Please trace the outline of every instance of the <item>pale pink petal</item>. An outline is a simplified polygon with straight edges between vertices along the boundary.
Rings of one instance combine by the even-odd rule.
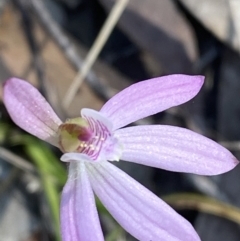
[[[63,190],[61,204],[61,223],[62,241],[104,241],[104,239],[100,224],[93,193],[88,177],[87,171],[84,163],[79,162],[77,163],[71,163],[69,169],[69,177],[67,182]]]
[[[92,160],[97,161],[111,160],[112,161],[118,161],[121,154],[122,153],[120,144],[118,142],[114,137],[112,133],[112,130],[113,126],[109,119],[107,118],[99,112],[91,109],[90,109],[85,108],[81,110],[81,116],[86,119],[92,132],[94,136],[93,139],[89,145],[83,153],[87,154]]]
[[[8,112],[12,119],[19,127],[43,140],[47,141],[54,145],[58,145],[55,136],[59,126],[61,122],[51,107],[37,89],[27,82],[23,80],[16,78],[11,78],[5,82],[3,90],[3,100]]]
[[[161,125],[153,125],[151,126],[140,126],[125,128],[116,131],[115,135],[124,146],[121,158],[123,160],[129,161],[173,171],[192,173],[203,175],[214,175],[226,172],[234,168],[238,164],[238,160],[225,148],[213,141],[201,135],[186,129],[177,127]]]
[[[87,167],[89,171],[89,178],[95,193],[119,224],[134,237],[141,241],[158,241],[162,240],[171,241],[198,241],[200,240],[190,223],[183,218],[164,202],[136,181],[109,162],[103,162],[92,165],[88,163]]]
[[[60,157],[62,158],[60,158],[62,162],[80,162],[78,161],[87,162],[94,162],[88,155],[81,153],[65,153]]]
[[[105,104],[100,111],[102,113],[111,120],[114,126],[114,129],[117,129],[127,125],[135,121],[162,111],[174,106],[176,106],[186,102],[193,98],[199,91],[204,81],[204,76],[171,75],[144,81],[134,84],[120,92],[109,100]]]
[[[89,119],[91,120],[92,119],[96,122],[101,123],[105,126],[108,131],[112,131],[113,127],[113,125],[108,118],[107,118],[99,112],[91,109],[86,108],[82,108],[80,113],[82,118]]]

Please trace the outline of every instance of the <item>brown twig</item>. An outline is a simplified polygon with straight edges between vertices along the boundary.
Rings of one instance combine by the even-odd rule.
[[[72,101],[78,90],[81,84],[85,78],[92,67],[98,56],[105,44],[123,12],[127,5],[129,0],[118,0],[113,7],[101,30],[89,52],[82,66],[82,67],[77,74],[70,86],[63,100],[63,105],[64,109],[67,109]]]
[[[40,49],[35,36],[33,29],[34,27],[33,18],[31,14],[30,9],[29,2],[25,0],[15,0],[13,1],[19,11],[21,15],[22,24],[23,30],[25,34],[23,35],[26,37],[26,41],[30,50],[32,59],[32,63],[36,71],[37,78],[38,78],[39,87],[40,93],[41,91],[44,96],[48,97],[48,95],[46,87],[46,78],[45,74],[43,61],[40,53]]]
[[[24,171],[30,172],[34,172],[36,171],[34,166],[33,165],[22,158],[8,150],[2,147],[0,147],[0,157],[4,160],[5,160],[10,163],[14,166],[19,168],[20,169]]]
[[[224,147],[232,151],[240,151],[240,141],[222,141],[218,143],[222,145],[224,146]]]
[[[219,200],[212,198],[207,197],[202,195],[192,194],[186,193],[188,194],[174,194],[163,197],[162,197],[164,201],[165,201],[169,204],[178,209],[185,209],[198,210],[198,211],[218,216],[224,218],[228,219],[239,224],[240,224],[240,209],[227,203],[219,201]]]
[[[77,70],[81,69],[83,64],[83,61],[81,57],[77,54],[77,51],[75,47],[63,31],[55,22],[48,12],[42,1],[43,0],[32,0],[31,3],[36,14],[44,28],[47,31],[63,52],[66,57],[76,69]],[[110,98],[111,96],[111,90],[106,86],[102,84],[96,76],[93,71],[89,71],[86,81],[98,96],[106,100]]]

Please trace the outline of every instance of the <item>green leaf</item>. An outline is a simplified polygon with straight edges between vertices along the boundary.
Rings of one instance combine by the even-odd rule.
[[[39,140],[34,137],[27,135],[16,135],[13,142],[18,144],[22,144],[27,154],[35,164],[36,167],[40,175],[43,185],[43,189],[49,205],[54,223],[54,229],[56,234],[57,240],[61,241],[60,232],[60,218],[59,220],[60,212],[60,191],[65,183],[67,179],[67,173],[65,168],[52,151],[46,144]]]

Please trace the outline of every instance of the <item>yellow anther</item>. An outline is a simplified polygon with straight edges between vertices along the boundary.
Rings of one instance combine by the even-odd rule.
[[[69,119],[64,123],[60,125],[59,129],[58,130],[59,139],[59,143],[63,152],[77,152],[80,148],[84,148],[88,146],[87,143],[92,137],[92,133],[89,127],[88,123],[85,119],[78,117],[80,118]]]

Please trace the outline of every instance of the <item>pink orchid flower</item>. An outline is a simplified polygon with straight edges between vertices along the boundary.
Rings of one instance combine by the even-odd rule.
[[[203,136],[183,128],[164,125],[148,125],[136,126],[121,128],[135,121],[186,102],[194,97],[199,91],[204,81],[204,77],[200,76],[172,75],[139,82],[125,89],[107,101],[99,112],[88,109],[82,109],[80,117],[68,120],[63,124],[38,90],[27,82],[16,78],[12,78],[5,82],[3,96],[6,107],[13,121],[24,130],[60,148],[64,153],[61,160],[70,163],[68,179],[62,194],[61,207],[61,229],[63,241],[100,241],[104,240],[95,203],[94,192],[112,215],[126,231],[139,240],[144,241],[195,241],[200,240],[190,223],[179,215],[164,202],[144,187],[111,163],[111,161],[123,160],[142,164],[167,170],[205,175],[214,175],[226,172],[235,167],[238,163],[235,157],[227,150],[215,142]]]

